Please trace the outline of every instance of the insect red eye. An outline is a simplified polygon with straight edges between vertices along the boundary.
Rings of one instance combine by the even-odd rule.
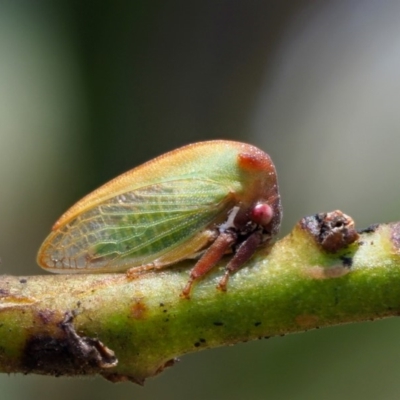
[[[252,221],[259,225],[264,226],[268,225],[271,221],[273,217],[274,213],[272,208],[269,204],[265,203],[257,203],[259,204],[255,205],[251,212],[251,217],[250,217]]]

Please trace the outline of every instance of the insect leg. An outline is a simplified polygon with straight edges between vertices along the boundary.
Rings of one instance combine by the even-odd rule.
[[[239,269],[245,262],[249,260],[254,253],[256,249],[262,241],[262,234],[259,230],[253,233],[240,245],[235,254],[226,267],[224,276],[221,279],[218,285],[218,288],[223,291],[226,291],[229,278],[231,274]]]
[[[143,273],[147,272],[148,271],[154,270],[155,268],[154,264],[151,263],[149,264],[142,265],[138,267],[133,267],[129,268],[126,272],[126,276],[128,280],[133,280],[137,278]]]
[[[231,245],[237,240],[237,235],[234,231],[228,230],[219,235],[217,239],[213,243],[198,261],[193,268],[190,273],[190,277],[188,282],[182,292],[180,296],[188,299],[190,296],[191,289],[194,282],[203,276],[214,267],[217,263],[223,256]]]

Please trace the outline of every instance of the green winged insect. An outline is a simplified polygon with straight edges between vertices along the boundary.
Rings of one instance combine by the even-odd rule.
[[[218,285],[221,290],[226,290],[229,275],[240,268],[254,253],[258,245],[269,243],[279,230],[281,218],[281,205],[275,168],[269,156],[252,145],[230,141],[217,140],[191,144],[165,154],[117,177],[82,199],[61,216],[40,248],[37,259],[40,266],[52,272],[61,273],[99,273],[127,271],[133,273],[163,268],[187,258],[199,257],[182,292],[183,297],[189,298],[193,283],[207,273],[227,253],[234,252]]]

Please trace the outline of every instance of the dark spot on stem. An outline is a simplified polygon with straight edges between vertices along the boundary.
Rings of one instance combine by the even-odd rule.
[[[216,326],[222,326],[225,324],[222,322],[217,321],[212,323]]]
[[[200,347],[202,343],[203,344],[207,342],[206,341],[204,338],[198,338],[200,339],[196,342],[194,344],[195,347]]]
[[[339,258],[342,260],[342,265],[346,267],[351,267],[353,262],[353,261],[352,257],[348,256],[343,256]]]
[[[360,230],[358,230],[359,235],[360,234],[367,233],[374,233],[377,229],[379,226],[379,224],[373,224],[364,229]]]

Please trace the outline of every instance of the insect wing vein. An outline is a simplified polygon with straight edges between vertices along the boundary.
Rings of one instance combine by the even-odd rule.
[[[45,261],[50,269],[98,269],[119,270],[125,265],[136,266],[147,263],[181,245],[213,222],[221,213],[226,212],[230,204],[230,189],[220,183],[208,180],[192,179],[184,179],[155,184],[118,195],[83,213],[56,231],[47,243]]]

